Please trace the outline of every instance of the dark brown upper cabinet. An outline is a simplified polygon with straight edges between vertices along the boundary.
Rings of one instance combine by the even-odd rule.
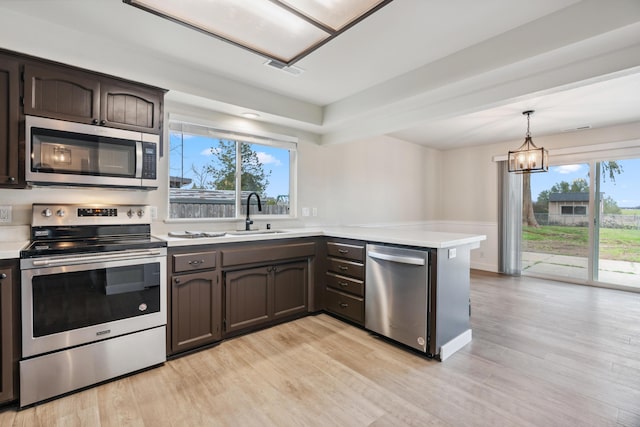
[[[101,104],[100,125],[157,134],[161,133],[162,127],[161,101],[164,93],[119,81],[106,80],[101,83]]]
[[[24,186],[24,171],[24,151],[21,152],[19,142],[19,129],[20,107],[19,99],[20,83],[20,63],[17,58],[0,53],[0,187],[19,187]]]
[[[65,67],[51,65],[27,64],[24,71],[24,114],[41,116],[77,122],[98,124],[100,115],[99,111],[100,105],[100,83],[96,78],[81,71]]]
[[[123,81],[96,74],[90,72],[61,65],[34,63],[26,63],[24,70],[24,114],[39,116],[150,133],[160,134],[162,129],[162,118],[161,105],[164,94],[163,90]]]

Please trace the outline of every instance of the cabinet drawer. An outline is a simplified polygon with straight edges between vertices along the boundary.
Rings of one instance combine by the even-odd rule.
[[[329,270],[339,274],[349,276],[358,279],[364,279],[364,265],[360,263],[333,258],[328,258],[328,268]]]
[[[364,282],[361,280],[351,278],[339,275],[329,272],[326,273],[327,279],[327,286],[345,292],[356,295],[357,296],[364,297]]]
[[[216,251],[206,251],[208,252],[203,252],[180,254],[173,254],[173,272],[180,272],[216,268]]]
[[[364,262],[365,250],[363,246],[354,245],[342,243],[331,242],[327,242],[327,252],[329,256],[342,258],[350,260]]]
[[[330,288],[326,288],[325,297],[326,309],[331,312],[362,324],[364,323],[364,299],[362,298],[350,295],[334,290]]]

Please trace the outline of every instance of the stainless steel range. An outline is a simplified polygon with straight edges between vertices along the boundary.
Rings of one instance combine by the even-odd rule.
[[[22,358],[20,362],[20,403],[21,407],[122,375],[162,363],[166,360],[166,243],[150,236],[150,210],[146,205],[34,205],[32,211],[31,244],[21,252]]]

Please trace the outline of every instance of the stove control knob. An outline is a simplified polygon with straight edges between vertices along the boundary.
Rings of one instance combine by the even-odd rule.
[[[134,213],[133,209],[129,209],[127,212],[127,216],[130,218],[133,217]]]
[[[52,210],[48,208],[47,208],[43,210],[41,214],[45,217],[51,217],[52,215]]]
[[[66,213],[63,209],[59,209],[58,211],[57,209],[56,215],[59,217],[64,217]]]
[[[141,218],[143,217],[144,213],[145,213],[143,209],[139,209],[137,212],[137,216]]]

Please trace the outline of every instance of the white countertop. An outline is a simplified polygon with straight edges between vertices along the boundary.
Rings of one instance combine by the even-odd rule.
[[[281,229],[282,233],[243,235],[227,235],[219,237],[192,238],[172,237],[167,234],[155,236],[167,242],[168,247],[230,243],[252,241],[274,240],[305,237],[315,237],[324,236],[412,246],[428,248],[446,248],[464,245],[479,245],[480,241],[486,240],[486,236],[469,234],[432,231],[420,225],[412,226],[378,226],[374,227],[354,226],[344,226],[313,228],[301,228]],[[0,243],[0,259],[19,259],[21,249],[28,245],[29,241],[10,241]]]
[[[325,236],[346,238],[385,243],[398,244],[418,247],[431,248],[448,248],[458,246],[476,244],[486,239],[486,235],[480,235],[434,231],[426,229],[425,227],[419,225],[417,226],[396,226],[374,227],[328,227],[323,230]]]
[[[10,241],[6,242],[0,242],[0,259],[15,259],[19,258],[20,254],[20,250],[27,246],[30,243],[27,241]]]
[[[313,237],[322,236],[352,239],[429,248],[446,248],[464,245],[478,245],[480,241],[486,240],[487,236],[468,234],[432,231],[420,226],[394,226],[376,227],[341,226],[337,227],[303,228],[282,229],[283,233],[248,235],[235,236],[227,235],[219,237],[190,238],[174,237],[163,235],[155,236],[166,241],[169,247],[250,241],[272,240],[305,237]]]

